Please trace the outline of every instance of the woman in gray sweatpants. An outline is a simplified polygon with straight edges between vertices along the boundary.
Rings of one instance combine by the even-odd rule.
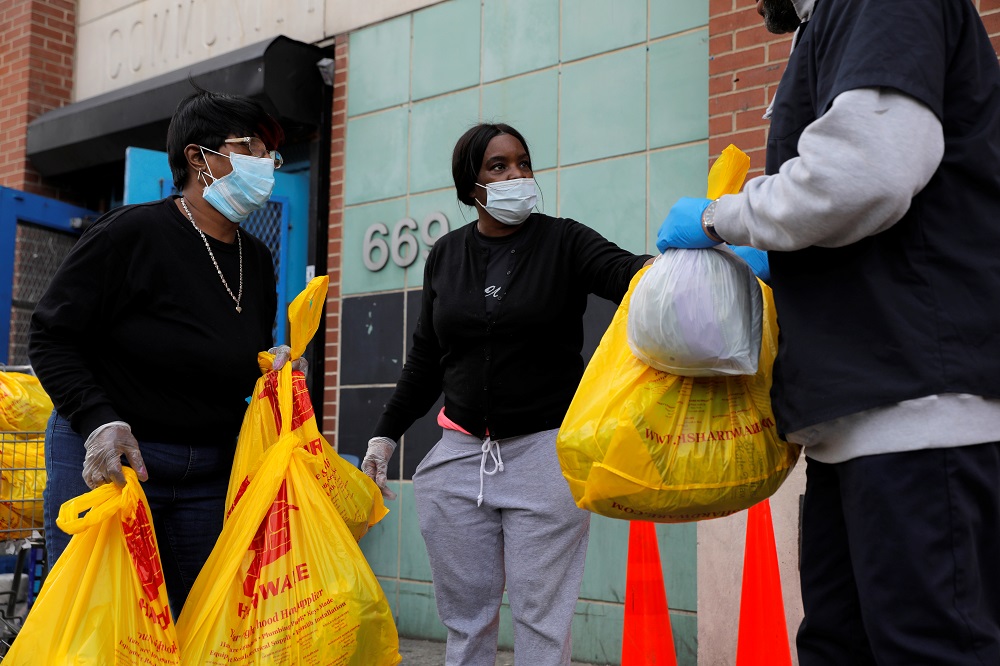
[[[556,429],[488,443],[503,462],[503,470],[491,475],[484,474],[482,505],[478,503],[483,443],[477,437],[445,429],[442,438],[418,466],[413,478],[417,512],[430,559],[439,615],[449,630],[446,663],[493,666],[496,657],[499,606],[506,583],[513,622],[516,661],[526,664],[568,664],[571,656],[570,629],[583,574],[588,538],[590,514],[576,506],[561,473],[555,450]]]
[[[537,193],[526,141],[516,129],[504,124],[479,124],[466,131],[454,148],[452,168],[458,200],[478,211],[478,220],[438,238],[426,259],[420,316],[400,379],[371,437],[362,467],[388,496],[386,469],[399,437],[444,394],[444,407],[438,415],[443,436],[416,469],[413,482],[420,527],[429,554],[438,611],[448,631],[446,666],[493,666],[496,658],[500,606],[506,586],[514,625],[515,663],[519,666],[559,666],[571,663],[571,627],[584,569],[590,515],[575,506],[554,450],[557,432],[582,375],[583,316],[590,293],[619,303],[633,275],[652,258],[623,250],[580,223],[533,212]]]

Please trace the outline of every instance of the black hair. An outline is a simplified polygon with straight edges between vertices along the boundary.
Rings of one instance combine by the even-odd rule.
[[[277,149],[284,137],[284,133],[279,123],[266,112],[259,102],[247,97],[206,91],[195,86],[195,91],[179,103],[171,120],[167,131],[166,148],[174,184],[178,190],[182,190],[188,179],[188,168],[185,147],[191,143],[213,149],[223,144],[230,135],[245,136],[260,136],[269,150]]]
[[[511,135],[521,143],[530,160],[530,151],[524,138],[515,128],[503,123],[480,123],[467,130],[458,140],[453,151],[452,172],[458,200],[466,205],[474,207],[475,203],[470,194],[478,181],[478,176],[488,144],[495,137],[504,134]]]

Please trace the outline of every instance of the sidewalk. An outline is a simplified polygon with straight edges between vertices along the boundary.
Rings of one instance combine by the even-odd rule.
[[[400,637],[400,653],[402,657],[401,666],[444,666],[445,660],[445,644],[440,642]],[[496,666],[514,666],[513,652],[504,650],[498,652]],[[597,666],[581,662],[573,661],[571,666]]]

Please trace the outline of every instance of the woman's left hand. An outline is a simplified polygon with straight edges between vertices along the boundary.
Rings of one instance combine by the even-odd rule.
[[[302,356],[291,361],[291,348],[287,345],[282,345],[270,348],[268,352],[275,355],[272,365],[272,369],[276,371],[281,369],[290,359],[293,371],[299,371],[306,375],[307,373],[308,361]]]

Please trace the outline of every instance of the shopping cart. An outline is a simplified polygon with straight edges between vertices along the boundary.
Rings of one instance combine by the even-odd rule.
[[[5,655],[21,627],[43,583],[47,568],[43,523],[43,492],[46,479],[44,456],[44,432],[32,431],[0,431],[0,571],[5,571],[0,578],[9,579],[9,585],[0,585],[0,658]],[[22,370],[7,366],[1,370]]]
[[[0,657],[6,653],[23,622],[41,587],[47,568],[44,543],[42,490],[45,482],[45,471],[43,446],[44,432],[0,432],[0,553],[8,566],[13,562],[12,570],[7,574],[10,578],[10,587],[0,591]],[[26,576],[26,591],[22,593]]]

